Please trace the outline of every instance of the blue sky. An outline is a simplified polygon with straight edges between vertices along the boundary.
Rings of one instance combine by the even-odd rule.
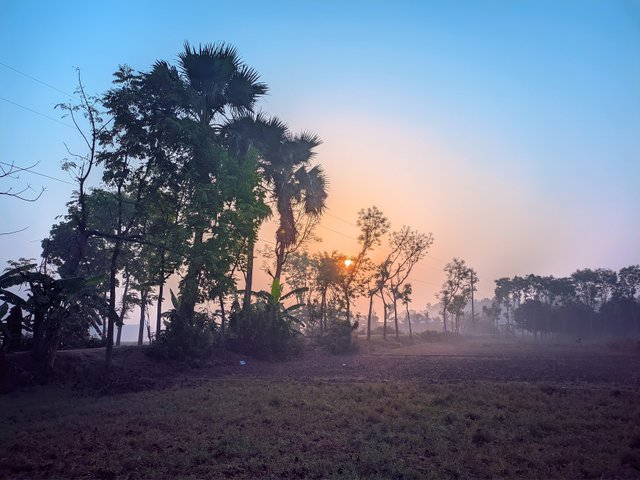
[[[323,239],[318,249],[356,250],[355,211],[374,204],[387,213],[395,229],[404,224],[433,233],[436,240],[431,256],[414,272],[416,307],[434,301],[433,294],[443,279],[442,266],[455,255],[464,258],[479,272],[481,296],[490,295],[495,277],[530,273],[567,275],[578,268],[603,266],[617,269],[640,260],[640,1],[627,1],[277,2],[38,2],[1,0],[0,34],[0,134],[0,161],[24,165],[39,162],[36,171],[64,179],[58,165],[66,155],[64,141],[76,152],[83,149],[73,129],[10,103],[14,102],[58,120],[54,105],[72,98],[5,67],[15,68],[63,91],[73,93],[78,66],[89,92],[100,94],[110,87],[111,75],[121,63],[146,71],[157,58],[174,61],[185,39],[193,43],[226,41],[235,45],[247,63],[257,69],[271,90],[260,108],[285,120],[296,130],[313,130],[325,140],[318,157],[330,176],[329,212],[318,232]],[[38,240],[45,236],[56,215],[64,213],[70,185],[23,173],[16,185],[27,183],[47,190],[34,205],[0,197],[1,232],[30,227],[18,235],[0,237],[0,260],[38,254]]]

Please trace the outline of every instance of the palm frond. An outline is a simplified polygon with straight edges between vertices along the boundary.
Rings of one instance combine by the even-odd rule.
[[[281,297],[281,300],[285,300],[292,297],[293,296],[309,291],[309,287],[301,287],[293,290],[285,294]]]
[[[235,113],[242,113],[248,111],[252,111],[256,101],[261,96],[266,94],[268,90],[267,84],[259,82],[259,74],[253,69],[246,65],[240,65],[229,80],[226,86],[224,93],[225,99]]]

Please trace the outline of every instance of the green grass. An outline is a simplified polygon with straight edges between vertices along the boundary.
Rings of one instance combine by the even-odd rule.
[[[99,397],[80,397],[67,390],[48,389],[0,396],[0,478],[404,478],[640,478],[640,393],[604,387],[514,383],[503,384],[479,383],[443,385],[421,385],[406,383],[363,383],[320,381],[308,383],[244,380],[212,381],[196,387]]]

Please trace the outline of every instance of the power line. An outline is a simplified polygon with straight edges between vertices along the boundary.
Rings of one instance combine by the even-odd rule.
[[[440,285],[422,280],[414,278],[409,278],[408,280],[410,281],[417,282],[434,286],[439,287]]]
[[[51,89],[68,96],[72,96],[70,94],[39,79],[21,71],[4,63],[0,62],[0,66],[2,66],[13,71],[45,86]]]
[[[331,212],[326,212],[324,213],[349,225],[357,228],[357,225],[349,221],[330,213]]]
[[[24,109],[38,115],[66,126],[70,128],[75,128],[73,129],[77,128],[73,126],[58,119],[54,118],[42,113],[25,106],[12,101],[2,97],[0,97],[0,100],[2,100],[9,103]]]
[[[323,225],[319,225],[320,227],[345,237],[357,241],[357,239],[353,237],[338,231],[330,228]]]
[[[31,173],[36,175],[54,180],[59,182],[64,183],[71,185],[75,185],[74,183],[55,177],[38,172],[33,170],[29,168],[23,168],[18,166],[14,164],[10,164],[6,162],[0,161],[0,164],[11,167],[14,167],[20,169],[20,172],[26,172]]]

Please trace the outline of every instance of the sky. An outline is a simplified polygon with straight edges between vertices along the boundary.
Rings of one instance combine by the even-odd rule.
[[[145,72],[159,59],[175,62],[186,40],[194,44],[225,41],[235,46],[246,63],[256,69],[271,90],[258,108],[287,122],[293,131],[310,130],[323,138],[317,157],[329,177],[328,209],[317,232],[323,241],[310,249],[357,253],[357,211],[375,205],[386,214],[395,230],[404,225],[435,236],[434,246],[412,274],[414,309],[436,301],[435,294],[444,280],[443,266],[454,257],[462,258],[479,273],[478,297],[491,297],[497,277],[531,274],[565,276],[580,268],[619,268],[640,262],[640,1],[540,1],[314,1],[48,2],[0,0],[0,162],[33,167],[35,174],[23,173],[16,179],[0,179],[0,191],[31,185],[33,194],[46,188],[37,202],[29,203],[0,195],[0,232],[25,231],[0,237],[0,261],[40,255],[40,241],[65,208],[73,188],[60,166],[68,151],[84,153],[80,137],[54,105],[72,100],[79,68],[88,93],[100,95],[110,88],[113,73],[122,63]],[[259,238],[272,241],[267,228]]]

